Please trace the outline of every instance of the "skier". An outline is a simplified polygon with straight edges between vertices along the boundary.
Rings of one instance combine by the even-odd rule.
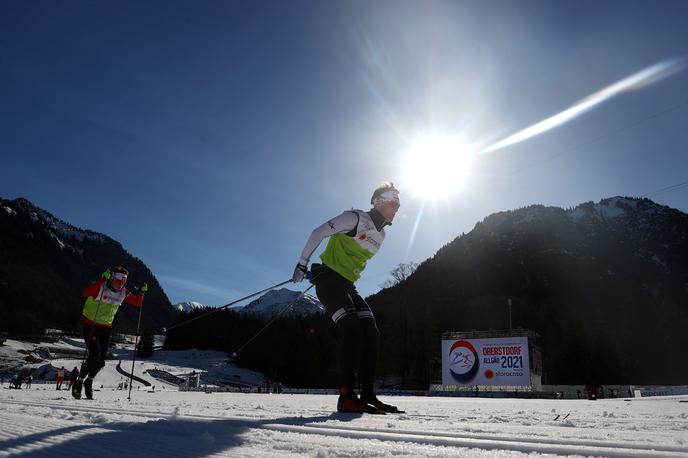
[[[148,291],[146,282],[139,289],[139,295],[134,295],[123,286],[127,283],[128,271],[123,267],[119,266],[104,272],[101,278],[83,290],[82,295],[87,298],[83,309],[84,323],[82,332],[88,352],[88,357],[82,365],[76,382],[72,388],[72,395],[77,399],[81,398],[82,386],[87,399],[92,399],[93,393],[92,386],[94,377],[105,365],[105,360],[112,331],[112,322],[117,311],[125,300],[136,308],[141,307],[144,294]]]
[[[354,210],[346,211],[315,229],[309,237],[294,271],[292,280],[297,283],[303,280],[311,256],[325,237],[330,237],[326,249],[320,256],[322,264],[314,263],[311,267],[311,280],[316,288],[316,294],[342,335],[342,346],[339,358],[341,382],[337,407],[338,412],[368,413],[399,412],[396,407],[379,401],[374,392],[374,374],[377,361],[379,342],[379,333],[373,313],[369,306],[356,290],[354,282],[359,279],[367,261],[374,256],[379,249],[385,237],[384,227],[391,224],[400,206],[399,193],[391,182],[384,182],[374,190],[371,200],[373,207],[370,211]],[[361,388],[361,397],[357,397],[354,386],[357,371]]]
[[[26,379],[25,384],[25,388],[30,389],[33,379],[32,375],[29,375]]]

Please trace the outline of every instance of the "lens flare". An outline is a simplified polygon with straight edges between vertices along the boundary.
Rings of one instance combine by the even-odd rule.
[[[559,113],[514,134],[480,151],[480,153],[488,153],[521,142],[559,126],[594,108],[600,104],[622,93],[637,90],[657,82],[683,70],[686,66],[686,58],[681,58],[660,62],[631,75],[590,95],[573,106]]]

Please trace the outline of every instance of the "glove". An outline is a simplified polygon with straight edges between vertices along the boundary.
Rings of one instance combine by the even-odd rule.
[[[148,289],[147,285],[148,284],[144,282],[140,288],[139,286],[139,293],[144,294],[146,293]]]
[[[106,280],[109,280],[111,277],[111,273],[109,269],[109,267],[102,275],[101,277]]]
[[[293,272],[292,280],[294,283],[298,283],[302,281],[307,271],[307,266],[303,264],[299,263],[295,266],[294,273]]]

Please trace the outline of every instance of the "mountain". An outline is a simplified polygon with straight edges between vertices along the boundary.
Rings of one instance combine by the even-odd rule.
[[[126,251],[121,244],[106,235],[72,226],[23,198],[9,200],[0,198],[0,331],[19,333],[35,333],[47,328],[58,328],[70,331],[80,331],[82,322],[81,313],[84,301],[80,294],[83,288],[100,277],[105,268],[121,265],[129,269],[129,281],[126,287],[136,292],[136,287],[144,282],[148,283],[149,288],[145,298],[141,321],[141,329],[157,330],[170,323],[177,314],[154,276],[143,262]],[[114,322],[115,331],[132,332],[136,330],[138,310],[124,303]]]
[[[509,329],[508,299],[512,299],[512,326],[531,329],[540,334],[545,383],[681,383],[688,378],[688,360],[678,357],[679,348],[688,348],[688,221],[687,214],[645,199],[614,197],[565,209],[539,205],[492,214],[477,224],[472,231],[456,238],[423,263],[408,279],[369,298],[378,319],[382,335],[382,371],[401,373],[407,386],[425,386],[434,376],[427,363],[437,360],[440,335],[443,331]]]
[[[306,294],[299,299],[300,292],[290,290],[286,288],[280,288],[282,289],[272,290],[250,303],[240,310],[240,313],[257,315],[266,318],[271,318],[280,313],[291,304],[291,308],[283,313],[282,316],[305,316],[319,314],[324,314],[324,307],[316,298],[308,294]]]
[[[189,313],[196,310],[205,308],[206,306],[198,302],[192,301],[185,302],[181,302],[173,305],[173,308],[178,311],[186,313]]]

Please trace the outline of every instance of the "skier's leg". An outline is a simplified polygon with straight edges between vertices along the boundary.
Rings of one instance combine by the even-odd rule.
[[[82,387],[86,384],[87,388],[87,397],[90,397],[91,390],[90,389],[92,381],[87,378],[97,365],[100,358],[101,349],[97,337],[98,329],[93,325],[85,323],[82,332],[85,342],[88,348],[87,352],[87,356],[80,369],[77,379],[72,388],[72,394],[74,398],[79,399],[81,398]],[[85,379],[89,381],[85,384]]]
[[[105,365],[105,361],[107,354],[111,333],[111,328],[102,328],[95,331],[93,338],[97,343],[99,351],[98,352],[98,357],[89,370],[88,375],[92,380]]]
[[[98,351],[97,353],[97,357],[89,368],[88,377],[83,380],[83,387],[87,399],[93,399],[93,389],[92,389],[94,378],[105,365],[105,360],[109,346],[109,342],[111,334],[111,328],[99,328],[94,332],[93,339],[96,343]]]
[[[82,380],[87,376],[99,357],[99,348],[97,340],[94,335],[97,330],[93,325],[85,323],[82,330],[83,337],[88,349],[87,357],[81,367],[78,378]]]
[[[361,330],[359,321],[355,314],[352,313],[343,315],[336,323],[341,336],[340,363],[340,368],[341,386],[349,392],[354,392],[355,381],[355,377],[361,351]]]
[[[360,331],[354,305],[351,296],[348,291],[348,281],[335,272],[327,270],[325,274],[320,275],[316,283],[316,294],[321,303],[325,306],[328,315],[336,325],[340,344],[339,359],[341,383],[341,387],[352,393],[354,392],[354,383],[360,345]]]
[[[360,357],[359,375],[361,386],[361,401],[366,404],[372,406],[382,412],[402,413],[396,406],[384,403],[378,399],[375,393],[374,386],[375,371],[379,352],[379,332],[373,312],[363,298],[357,294],[354,298],[357,308],[357,316],[359,320],[362,336],[362,341]]]
[[[377,413],[377,409],[367,406],[360,401],[354,390],[356,370],[359,360],[361,340],[361,332],[360,325],[351,294],[354,285],[335,272],[330,271],[320,275],[315,283],[317,297],[325,307],[328,314],[335,324],[338,332],[341,346],[339,358],[341,383],[340,394],[336,407],[339,412],[370,413]]]
[[[370,395],[374,396],[374,380],[379,350],[379,332],[374,318],[359,318],[362,335],[362,340],[360,356],[360,366],[359,375],[361,386],[362,396]]]

